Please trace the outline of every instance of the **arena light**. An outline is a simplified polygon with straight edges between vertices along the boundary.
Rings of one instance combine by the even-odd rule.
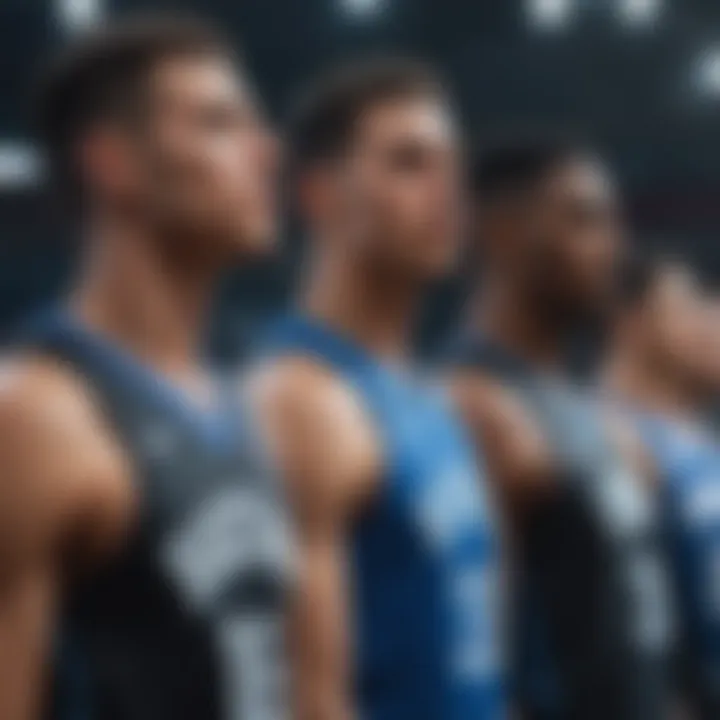
[[[695,84],[698,90],[702,95],[714,97],[720,97],[720,46],[716,46],[708,49],[702,54],[697,64],[695,72]]]
[[[536,28],[544,31],[561,29],[569,24],[573,17],[575,9],[575,0],[526,0],[526,12],[530,25]]]
[[[56,0],[56,11],[57,21],[63,31],[70,33],[81,31],[95,24],[101,20],[104,14],[104,0]]]
[[[27,143],[12,141],[0,142],[0,190],[14,190],[30,188],[35,186],[43,179],[43,168],[40,156],[36,149]]]
[[[652,26],[659,20],[662,10],[662,0],[618,0],[616,7],[616,12],[619,20],[626,26],[639,28]]]
[[[387,0],[339,0],[340,7],[344,14],[355,19],[362,19],[377,16],[386,9],[387,4]]]

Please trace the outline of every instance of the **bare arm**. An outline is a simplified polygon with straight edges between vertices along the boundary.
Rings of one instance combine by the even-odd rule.
[[[351,596],[348,584],[346,546],[349,528],[359,507],[368,497],[377,476],[377,449],[366,418],[351,393],[326,371],[304,360],[290,360],[270,369],[258,384],[258,400],[286,480],[295,514],[300,555],[300,580],[291,620],[291,641],[293,660],[294,698],[297,720],[350,720],[355,717],[355,705],[352,696],[352,637],[350,629]]]
[[[28,363],[0,368],[0,554],[0,717],[4,720],[31,720],[41,713],[47,656],[53,629],[53,619],[64,576],[75,559],[80,560],[79,548],[85,558],[110,546],[111,538],[117,537],[123,500],[120,487],[112,484],[116,477],[114,459],[94,436],[99,434],[97,424],[88,424],[90,416],[79,397],[45,370]]]
[[[28,720],[39,715],[44,677],[43,669],[51,632],[50,622],[55,602],[55,586],[52,570],[38,558],[23,559],[17,556],[18,567],[8,572],[7,567],[0,591],[0,698],[0,716],[9,720]]]

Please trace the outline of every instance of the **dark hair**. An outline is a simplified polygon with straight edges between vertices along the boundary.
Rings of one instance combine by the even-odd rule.
[[[148,76],[160,61],[177,56],[230,53],[230,47],[223,36],[211,25],[191,17],[177,17],[170,15],[137,15],[96,28],[75,39],[50,60],[39,79],[35,99],[35,117],[37,133],[47,156],[53,178],[62,186],[71,185],[74,193],[80,190],[73,157],[74,145],[94,123],[107,119],[126,119],[140,111]]]
[[[471,165],[471,177],[470,182],[474,197],[481,201],[489,201],[530,190],[563,164],[578,157],[588,157],[594,155],[580,143],[563,139],[546,138],[498,144],[476,152]]]
[[[322,77],[307,90],[296,107],[291,121],[291,166],[296,169],[319,162],[336,158],[344,152],[352,139],[358,117],[369,108],[387,101],[418,96],[435,96],[445,99],[446,95],[442,81],[432,68],[418,61],[402,58],[377,58],[343,66]]]

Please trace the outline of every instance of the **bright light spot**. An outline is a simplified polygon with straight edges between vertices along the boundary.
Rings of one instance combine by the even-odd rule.
[[[697,67],[695,81],[698,89],[703,95],[720,96],[720,47],[716,47],[705,51],[701,57]]]
[[[662,9],[662,4],[661,0],[618,0],[617,11],[620,21],[629,26],[640,27],[652,25],[658,20]]]
[[[359,18],[373,16],[378,14],[384,10],[388,0],[339,0],[341,9],[348,15],[352,17]]]
[[[70,33],[84,30],[100,21],[103,15],[104,5],[103,0],[56,0],[56,13],[58,22],[63,30]]]
[[[41,159],[35,148],[30,145],[20,142],[8,141],[0,144],[0,190],[21,189],[37,185],[42,178],[43,170]]]
[[[571,21],[575,8],[575,0],[526,0],[527,13],[530,24],[535,27],[544,30],[553,30],[561,28],[565,26]]]

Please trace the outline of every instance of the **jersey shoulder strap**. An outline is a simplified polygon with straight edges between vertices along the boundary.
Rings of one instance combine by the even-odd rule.
[[[532,376],[532,372],[523,361],[512,354],[499,345],[480,335],[474,335],[466,334],[453,341],[445,352],[446,362],[452,367],[480,370],[504,382],[515,384],[527,383]]]
[[[263,355],[277,356],[301,354],[314,358],[340,372],[353,374],[365,372],[373,365],[372,359],[350,339],[317,321],[299,314],[292,314],[278,320],[271,328],[260,348]]]
[[[108,349],[103,347],[93,336],[66,312],[60,309],[53,309],[34,316],[22,325],[14,338],[15,344],[20,350],[57,361],[73,373],[81,377],[102,407],[103,412],[112,417],[116,415],[118,409],[127,405],[127,388],[117,381],[117,369]]]

